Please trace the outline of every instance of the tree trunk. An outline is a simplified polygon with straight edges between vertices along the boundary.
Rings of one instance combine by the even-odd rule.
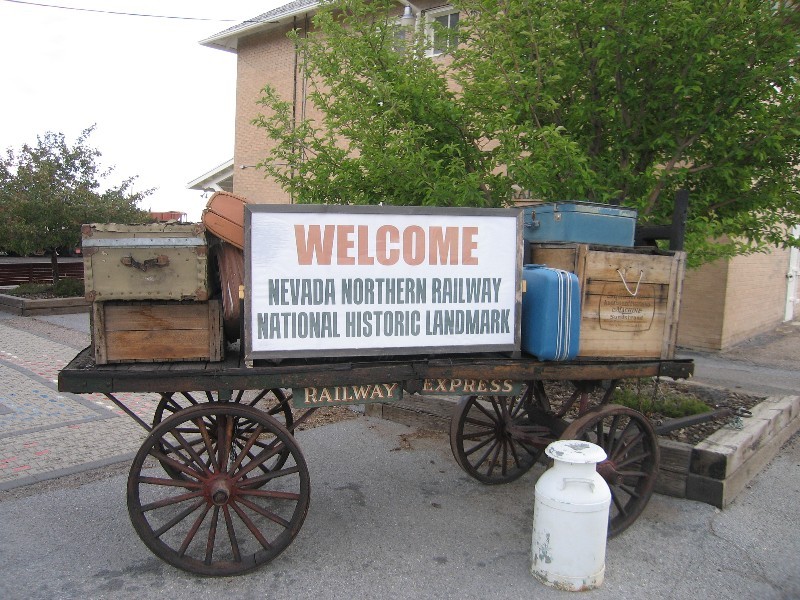
[[[58,259],[57,252],[54,247],[51,251],[51,263],[53,283],[55,286],[59,281]]]

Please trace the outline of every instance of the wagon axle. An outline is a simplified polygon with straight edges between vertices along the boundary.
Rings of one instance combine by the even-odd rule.
[[[226,504],[231,496],[233,489],[230,478],[224,475],[211,480],[204,487],[204,495],[214,504],[218,506]]]

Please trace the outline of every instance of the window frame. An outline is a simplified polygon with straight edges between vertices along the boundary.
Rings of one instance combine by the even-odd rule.
[[[424,18],[425,35],[427,47],[427,55],[433,57],[443,56],[449,54],[459,44],[458,31],[458,25],[460,21],[460,11],[451,5],[447,5],[440,8],[425,11]],[[450,17],[455,14],[456,19],[455,26],[451,26],[448,18],[448,23],[446,26],[436,25],[439,19],[446,17]],[[441,33],[441,29],[445,29],[452,37],[446,40],[436,39]]]

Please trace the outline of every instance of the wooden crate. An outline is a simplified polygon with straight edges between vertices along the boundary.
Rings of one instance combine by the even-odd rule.
[[[220,304],[218,299],[206,302],[94,302],[92,308],[92,338],[96,364],[140,362],[207,361],[216,362],[224,359],[224,352]]]
[[[83,225],[82,230],[86,299],[92,301],[127,300],[188,300],[205,301],[210,297],[209,292],[205,230],[201,224],[155,223],[142,225],[106,224]]]
[[[685,252],[666,252],[648,248],[632,248],[553,243],[549,244],[531,244],[531,262],[577,273],[582,296],[579,358],[669,359],[674,357],[681,292],[685,268]]]

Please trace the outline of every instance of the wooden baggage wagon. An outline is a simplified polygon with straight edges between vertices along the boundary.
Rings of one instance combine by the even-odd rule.
[[[541,457],[546,446],[556,439],[585,439],[603,447],[609,458],[597,466],[614,495],[608,532],[614,536],[632,523],[648,503],[658,475],[659,448],[655,431],[647,418],[632,409],[610,403],[617,380],[644,377],[688,378],[693,372],[693,361],[669,360],[547,362],[489,354],[389,360],[378,358],[325,360],[291,359],[276,365],[246,366],[240,356],[230,356],[221,362],[186,362],[151,365],[96,365],[90,348],[79,354],[59,375],[59,390],[76,393],[102,393],[150,432],[131,465],[127,488],[128,511],[136,532],[154,553],[177,568],[204,575],[240,574],[272,560],[288,546],[300,530],[309,507],[309,472],[295,432],[319,406],[391,400],[391,394],[401,388],[409,392],[463,394],[452,416],[450,443],[456,462],[471,476],[483,484],[509,483],[527,472]],[[152,423],[144,422],[116,396],[122,392],[155,392],[161,395]],[[551,402],[547,395],[547,382],[571,381],[576,391],[562,406]],[[591,402],[589,392],[598,387],[605,391],[599,400]]]
[[[59,374],[59,391],[103,394],[149,432],[130,468],[126,501],[133,526],[145,544],[163,560],[186,571],[206,575],[234,575],[251,570],[277,557],[298,534],[309,508],[309,470],[297,439],[298,427],[319,407],[396,401],[404,394],[460,396],[452,415],[449,443],[458,466],[484,485],[507,483],[529,471],[552,441],[578,438],[599,444],[609,457],[596,467],[612,489],[609,535],[620,533],[636,519],[649,501],[658,475],[659,449],[655,428],[642,413],[610,402],[619,380],[650,377],[687,378],[693,373],[693,361],[674,360],[673,330],[677,289],[682,270],[653,270],[639,252],[612,264],[590,247],[553,248],[553,253],[575,259],[574,270],[588,292],[605,295],[617,339],[639,344],[633,357],[598,343],[575,360],[549,363],[521,353],[522,249],[519,211],[380,207],[247,206],[245,207],[245,293],[242,300],[242,339],[237,350],[191,362],[192,352],[160,362],[111,363],[108,343],[129,318],[115,319],[116,303],[95,308],[94,348],[85,349]],[[161,395],[151,423],[142,420],[118,395],[129,391]],[[154,319],[148,306],[146,323],[165,322],[165,338],[180,336],[174,315],[184,315],[183,304],[165,318]],[[547,392],[551,382],[569,382],[575,390],[567,400],[557,401]],[[623,292],[637,298],[632,286],[654,288],[645,300],[613,300]],[[634,321],[614,308],[635,306],[638,315]],[[663,259],[682,268],[681,255]],[[583,297],[584,320],[593,301]],[[134,304],[126,314],[139,314],[144,308]],[[217,310],[213,327],[223,328]],[[597,272],[611,281],[598,285]],[[193,308],[207,314],[205,304]],[[618,326],[617,313],[627,318]]]

